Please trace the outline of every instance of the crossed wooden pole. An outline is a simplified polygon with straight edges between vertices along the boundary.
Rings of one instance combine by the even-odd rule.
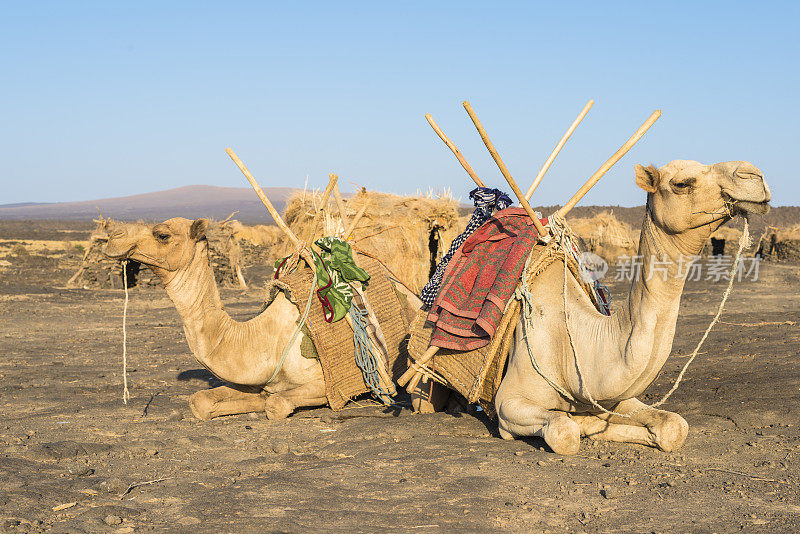
[[[566,142],[594,104],[594,100],[589,100],[581,112],[562,137],[540,170],[527,192],[523,194],[511,175],[491,141],[469,102],[465,101],[463,105],[483,141],[506,181],[533,222],[540,236],[547,236],[550,232],[544,228],[528,202],[554,160]],[[656,110],[650,116],[616,153],[610,157],[564,205],[556,212],[563,218],[588,192],[635,144],[661,115],[661,110]],[[417,361],[413,362],[409,368],[398,380],[398,385],[406,387],[407,392],[414,392],[424,373],[424,367],[438,353],[439,347],[430,346]],[[431,115],[427,114],[426,119],[437,134],[453,153],[470,176],[482,188],[484,183],[478,178],[461,153],[436,124]]]

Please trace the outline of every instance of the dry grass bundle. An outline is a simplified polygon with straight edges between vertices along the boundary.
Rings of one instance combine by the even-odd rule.
[[[588,250],[602,257],[609,262],[623,255],[635,255],[638,249],[639,233],[629,225],[619,220],[614,216],[613,211],[604,211],[589,218],[575,218],[569,220],[570,227],[586,242]]]
[[[351,241],[358,248],[380,259],[413,291],[419,292],[429,278],[431,270],[446,251],[450,243],[466,225],[466,219],[459,217],[457,201],[448,194],[438,195],[429,191],[428,195],[402,196],[367,191],[363,189],[356,195],[344,201],[347,221],[342,225],[337,206],[333,200],[329,201],[326,216],[315,232],[314,239],[327,235],[336,235],[367,202],[368,207],[353,234]],[[302,239],[308,239],[320,195],[300,192],[288,200],[284,220],[296,235]],[[292,252],[290,243],[282,241],[278,248],[281,256]]]
[[[279,243],[285,237],[280,229],[274,225],[256,225],[252,226],[244,225],[237,220],[232,220],[224,224],[231,230],[236,239],[240,241],[246,241],[252,244],[271,247]]]

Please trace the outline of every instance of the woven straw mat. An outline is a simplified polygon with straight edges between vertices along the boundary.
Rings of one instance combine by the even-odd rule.
[[[345,319],[334,323],[327,323],[324,318],[322,306],[314,295],[308,320],[314,344],[322,366],[326,388],[326,394],[330,407],[334,410],[340,410],[351,399],[370,390],[364,381],[362,372],[355,362],[355,350],[353,331]],[[401,302],[389,278],[389,272],[379,260],[362,254],[354,254],[357,265],[367,271],[371,278],[366,289],[366,295],[382,329],[389,350],[388,373],[396,380],[407,367],[407,353],[404,348],[404,343],[409,327],[407,311]],[[279,276],[279,280],[289,287],[295,305],[303,312],[315,275],[309,267],[302,267],[293,273]]]

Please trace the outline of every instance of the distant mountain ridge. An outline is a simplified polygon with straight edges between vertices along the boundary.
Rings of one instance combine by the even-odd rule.
[[[233,212],[238,211],[235,217],[244,223],[272,223],[271,219],[253,190],[249,188],[191,185],[168,190],[114,198],[72,202],[42,203],[24,203],[0,205],[0,220],[42,219],[87,220],[97,217],[98,209],[103,216],[124,220],[162,220],[173,217],[198,218],[202,217],[225,218]],[[263,189],[279,212],[283,213],[287,200],[297,189],[277,187]]]

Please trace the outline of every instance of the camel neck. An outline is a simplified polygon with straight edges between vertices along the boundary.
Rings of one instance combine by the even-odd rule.
[[[211,351],[219,343],[226,328],[232,320],[225,312],[208,258],[208,244],[204,241],[199,241],[194,249],[192,259],[184,269],[174,272],[168,280],[164,280],[166,290],[182,319],[190,348],[195,355],[201,357]]]
[[[648,206],[642,226],[638,255],[632,259],[633,264],[642,266],[638,273],[632,268],[633,278],[624,317],[629,322],[630,334],[621,338],[625,362],[630,369],[642,370],[633,387],[636,394],[650,383],[665,362],[671,351],[683,288],[693,259],[701,251],[703,240],[699,235],[680,236],[670,235],[653,222],[651,211]]]

